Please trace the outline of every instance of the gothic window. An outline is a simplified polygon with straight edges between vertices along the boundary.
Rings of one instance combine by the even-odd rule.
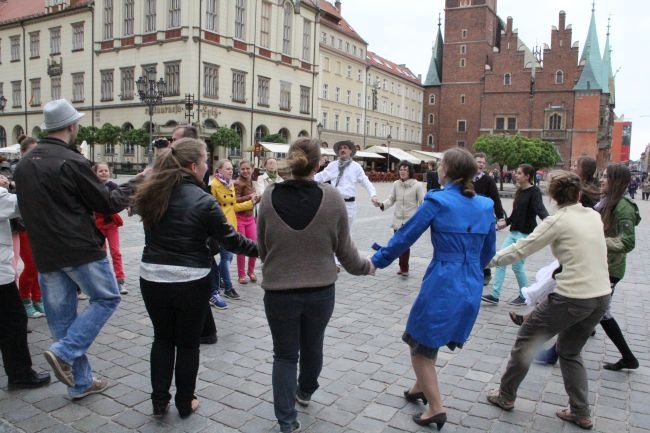
[[[503,84],[506,85],[511,85],[512,83],[512,77],[510,73],[505,73],[507,74],[504,74]]]
[[[553,130],[558,130],[562,129],[562,116],[556,113],[554,113],[549,117],[548,128],[548,129]]]
[[[434,124],[434,116],[433,114],[429,114],[428,119],[428,123],[432,125]]]
[[[563,84],[564,80],[564,75],[562,70],[558,70],[555,74],[555,84]]]

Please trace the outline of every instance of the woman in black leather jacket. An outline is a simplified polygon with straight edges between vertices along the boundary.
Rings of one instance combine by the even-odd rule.
[[[198,408],[198,400],[194,394],[199,363],[200,336],[211,290],[210,273],[210,254],[206,242],[210,237],[230,251],[257,257],[257,245],[239,234],[228,223],[216,200],[203,190],[202,179],[207,169],[205,143],[196,139],[184,138],[174,142],[169,149],[157,157],[153,172],[137,191],[134,198],[134,207],[142,218],[145,232],[145,243],[140,270],[140,286],[144,302],[154,327],[154,340],[151,351],[151,365],[152,399],[154,416],[162,416],[166,414],[171,396],[169,390],[174,372],[176,389],[175,404],[181,417],[186,418]]]

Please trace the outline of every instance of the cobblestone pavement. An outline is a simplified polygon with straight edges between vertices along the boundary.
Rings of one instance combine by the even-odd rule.
[[[149,354],[153,331],[138,288],[138,269],[143,240],[142,227],[136,218],[125,218],[122,240],[129,294],[124,296],[119,308],[90,349],[90,359],[96,373],[109,379],[113,385],[103,393],[74,402],[67,398],[64,386],[56,380],[48,388],[8,392],[3,371],[0,380],[0,432],[251,432],[279,432],[273,412],[271,385],[272,344],[262,305],[263,292],[257,283],[236,286],[243,299],[229,302],[229,310],[214,311],[219,334],[219,344],[201,347],[201,363],[196,390],[201,402],[197,413],[182,421],[173,407],[161,421],[151,418]],[[417,242],[411,251],[411,272],[408,280],[396,275],[397,263],[371,277],[354,277],[342,271],[337,282],[337,304],[325,337],[325,361],[319,388],[308,408],[300,409],[299,418],[306,433],[362,432],[367,433],[424,432],[432,430],[414,425],[410,416],[423,408],[403,400],[402,392],[414,381],[406,345],[400,341],[410,307],[433,251],[426,236]],[[517,331],[507,316],[510,306],[483,306],[470,339],[462,350],[452,352],[442,348],[437,362],[441,389],[449,420],[443,432],[571,432],[579,429],[554,417],[555,409],[568,404],[559,368],[533,365],[521,388],[514,412],[504,412],[486,403],[485,391],[498,385]],[[642,365],[636,372],[612,372],[601,369],[602,362],[618,360],[618,352],[600,328],[582,352],[589,377],[590,397],[597,432],[650,432],[650,364],[649,337],[650,294],[648,287],[650,202],[637,201],[645,219],[637,230],[637,248],[628,258],[628,275],[619,283],[613,303],[615,316]],[[359,191],[359,212],[353,228],[353,238],[364,255],[370,255],[372,242],[385,243],[390,235],[391,209],[383,213],[371,206],[364,191]],[[30,347],[36,368],[50,371],[41,353],[52,343],[45,319],[31,319]],[[526,270],[530,278],[550,260],[548,249],[527,260]],[[516,295],[516,283],[509,269],[503,295],[506,300]],[[388,195],[390,184],[376,184],[380,197]],[[506,198],[503,205],[509,210],[513,200]],[[506,233],[498,233],[498,245]]]

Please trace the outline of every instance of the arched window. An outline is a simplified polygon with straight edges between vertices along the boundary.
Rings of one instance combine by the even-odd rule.
[[[429,134],[431,135],[428,135],[427,141],[428,145],[432,146],[433,144],[433,135]]]
[[[238,123],[238,122],[231,125],[231,129],[237,133],[237,134],[240,138],[240,145],[234,149],[230,149],[230,155],[233,156],[240,156],[241,154],[241,147],[243,139],[244,133],[244,128],[241,123]]]
[[[256,142],[258,141],[262,141],[265,136],[269,135],[268,129],[263,125],[261,125],[256,128],[254,137]]]
[[[309,137],[309,133],[305,130],[301,130],[298,135],[298,137]]]
[[[428,123],[432,125],[434,124],[434,116],[433,114],[429,114],[428,119]]]
[[[429,96],[429,104],[431,105],[435,105],[436,101],[436,95],[432,95],[434,94],[430,95]]]
[[[504,73],[503,84],[506,85],[511,85],[512,83],[512,77],[510,73],[506,73],[505,75]]]
[[[283,128],[279,130],[278,133],[280,135],[284,138],[286,144],[290,142],[290,133],[288,129],[287,128]]]
[[[0,147],[6,147],[7,145],[7,140],[6,133],[5,129],[1,126],[0,127]]]
[[[562,70],[558,70],[555,74],[555,84],[563,84],[564,80],[564,75]]]
[[[218,128],[218,125],[216,121],[212,119],[206,119],[204,122],[204,126],[205,128],[216,129]]]
[[[558,130],[562,129],[562,116],[556,113],[553,113],[549,118],[549,122],[548,129],[553,130]]]

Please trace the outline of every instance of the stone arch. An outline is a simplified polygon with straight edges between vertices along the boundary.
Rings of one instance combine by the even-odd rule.
[[[290,143],[291,137],[291,135],[288,129],[286,128],[281,128],[278,132],[285,140],[286,143]]]
[[[305,130],[301,130],[298,135],[298,137],[309,137],[309,133]]]
[[[18,138],[19,136],[24,134],[24,129],[19,125],[15,125],[12,131],[12,141],[13,143],[17,143],[18,142]]]
[[[261,141],[265,136],[269,135],[269,129],[264,125],[259,125],[255,130],[254,139],[257,143],[257,141]]]
[[[0,126],[0,147],[6,147],[7,145],[7,139],[6,132],[4,128],[5,127]]]
[[[217,122],[213,119],[209,118],[203,122],[203,126],[206,128],[211,129],[216,129],[219,127]]]

